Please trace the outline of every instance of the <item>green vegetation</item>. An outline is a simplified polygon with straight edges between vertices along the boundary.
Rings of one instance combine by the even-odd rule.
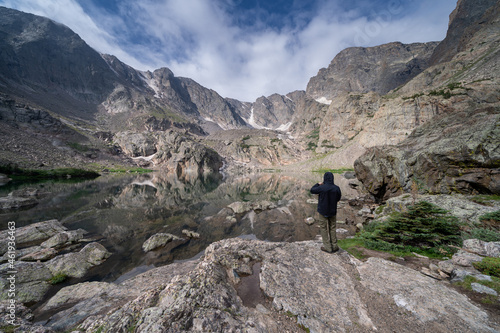
[[[153,172],[153,170],[143,168],[135,167],[133,168],[114,168],[108,169],[109,172],[116,173],[146,173]]]
[[[500,201],[500,195],[477,195],[470,199],[474,202],[484,205],[489,206],[493,206],[492,200],[493,201]]]
[[[396,256],[411,256],[413,252],[422,254],[429,257],[440,258],[447,257],[453,254],[457,250],[452,246],[461,246],[462,242],[460,230],[460,226],[456,217],[448,215],[446,211],[436,206],[424,201],[420,201],[414,205],[408,207],[408,211],[400,213],[394,213],[387,221],[375,221],[371,223],[355,238],[339,242],[340,246],[348,251],[355,247],[364,247],[369,249],[387,252],[391,253]]]
[[[500,223],[500,210],[497,210],[497,211],[485,214],[480,216],[479,219],[484,222],[488,221],[492,221]]]
[[[2,326],[0,327],[0,331],[4,332],[5,333],[14,333],[19,326],[20,325],[5,325],[7,326]]]
[[[354,169],[352,168],[344,168],[336,169],[320,168],[316,168],[318,169],[313,169],[312,172],[320,173],[331,172],[335,174],[341,174],[350,171],[354,171]]]
[[[477,269],[484,274],[497,277],[498,278],[500,278],[500,258],[490,257],[485,257],[481,262],[477,262],[473,263],[473,266]]]
[[[467,239],[476,239],[481,240],[487,242],[493,242],[500,241],[500,232],[493,230],[485,228],[474,228],[466,232],[463,232],[462,236],[464,240]]]
[[[98,172],[74,168],[65,168],[45,170],[26,169],[22,169],[17,167],[5,166],[0,166],[0,173],[4,173],[14,180],[20,180],[24,181],[31,180],[59,179],[67,179],[71,178],[84,179],[93,179],[99,176]]]
[[[90,150],[90,148],[88,146],[80,144],[81,143],[68,143],[68,146],[74,149],[75,150],[82,152],[86,152]]]
[[[48,281],[50,284],[55,285],[63,282],[67,280],[68,276],[67,275],[63,273],[60,273],[54,276],[50,279]]]
[[[456,284],[467,290],[471,291],[473,290],[471,284],[476,283],[483,285],[492,289],[500,293],[500,279],[492,275],[492,281],[479,280],[472,276],[468,276],[461,282],[457,282]],[[491,295],[487,295],[482,297],[481,302],[489,304],[498,302],[497,297]]]

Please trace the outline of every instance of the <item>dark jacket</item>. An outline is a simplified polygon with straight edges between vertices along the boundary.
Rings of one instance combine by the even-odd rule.
[[[334,184],[334,175],[330,172],[326,172],[324,175],[324,180],[322,185],[318,184],[318,183],[313,186],[310,191],[313,194],[319,194],[317,211],[322,215],[326,217],[331,217],[337,215],[337,204],[341,197],[341,191],[339,187]]]

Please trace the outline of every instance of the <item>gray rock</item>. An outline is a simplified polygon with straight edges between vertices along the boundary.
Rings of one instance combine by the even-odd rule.
[[[456,265],[467,267],[471,267],[473,262],[480,262],[484,258],[478,255],[461,250],[458,251],[458,252],[453,255],[451,261]]]
[[[49,248],[57,248],[61,247],[81,241],[84,237],[84,235],[88,232],[82,229],[72,230],[61,232],[53,236],[41,244],[42,247]]]
[[[498,293],[493,289],[478,283],[471,283],[472,290],[479,293],[487,294],[495,296],[498,296]]]
[[[21,257],[20,260],[25,261],[45,261],[53,258],[57,255],[57,251],[55,249],[51,248],[45,248],[38,251],[32,252],[28,254]]]
[[[185,229],[183,230],[182,231],[182,235],[183,233],[186,237],[191,238],[199,239],[200,238],[200,234],[196,232]]]
[[[25,244],[37,242],[41,242],[51,237],[60,232],[62,232],[67,230],[59,221],[55,220],[49,220],[42,222],[34,223],[24,227],[16,228],[16,246],[20,248]],[[7,250],[8,236],[8,230],[3,230],[0,234],[0,254],[4,254]]]
[[[374,258],[362,263],[344,251],[331,255],[318,250],[322,243],[315,241],[288,243],[276,243],[235,239],[228,239],[210,245],[198,262],[179,263],[154,269],[116,286],[102,283],[89,283],[63,288],[50,303],[51,310],[66,302],[77,302],[71,308],[53,315],[46,325],[57,331],[64,331],[77,326],[85,332],[92,332],[103,326],[109,331],[125,331],[133,326],[136,332],[197,332],[218,331],[278,332],[297,329],[297,323],[312,331],[327,332],[354,330],[365,331],[393,331],[403,327],[409,331],[467,331],[488,332],[499,328],[483,311],[458,292],[416,271],[385,260]],[[237,281],[243,282],[245,277],[234,281],[231,277],[235,270],[253,273],[252,295],[263,299],[254,307],[245,305],[245,294],[240,294]],[[292,329],[285,328],[288,319],[282,319],[283,312],[295,317]],[[261,270],[251,269],[256,261]],[[405,315],[395,315],[399,308]],[[269,296],[273,304],[266,303]]]
[[[440,261],[438,264],[439,269],[445,273],[447,274],[451,274],[455,267],[455,265],[449,260],[443,260],[445,261]]]
[[[15,286],[16,300],[21,303],[36,302],[41,300],[50,287],[50,284],[47,282],[52,276],[51,272],[47,269],[43,263],[29,262],[16,262],[15,267],[16,274],[8,273],[13,270],[9,266],[9,264],[4,264],[0,266],[0,284],[1,286],[0,299],[8,299],[9,284],[9,280],[14,274],[15,280]]]
[[[452,283],[464,281],[467,276],[470,276],[483,281],[492,281],[492,280],[491,276],[485,275],[480,273],[480,272],[473,268],[455,268],[451,273],[451,281]]]
[[[174,235],[165,233],[158,233],[156,234],[155,234],[149,238],[143,243],[142,248],[144,252],[148,252],[157,248],[163,246],[172,241],[177,240],[181,240],[180,238]]]
[[[93,242],[86,245],[83,249],[76,253],[70,253],[62,255],[52,259],[46,263],[46,266],[54,276],[59,274],[63,274],[71,277],[75,277],[79,278],[83,277],[90,268],[100,264],[106,260],[111,254],[101,244]]]
[[[29,198],[17,197],[9,195],[10,196],[4,197],[0,197],[0,211],[14,210],[27,208],[35,206],[39,203],[38,202],[35,198]]]

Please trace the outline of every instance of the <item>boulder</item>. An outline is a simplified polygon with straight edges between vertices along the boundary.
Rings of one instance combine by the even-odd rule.
[[[24,303],[37,302],[41,300],[50,287],[50,285],[47,281],[53,276],[50,271],[43,263],[29,262],[16,262],[15,267],[16,274],[10,273],[12,270],[9,264],[4,264],[0,266],[0,300],[8,299],[10,281],[8,279],[14,276],[15,280],[15,298],[17,302]]]
[[[367,190],[380,201],[384,201],[390,198],[411,190],[412,186],[418,186],[423,191],[445,194],[456,192],[468,194],[487,193],[500,193],[500,151],[498,150],[500,134],[500,114],[494,107],[474,108],[453,112],[439,116],[419,127],[398,145],[370,148],[354,162],[354,168],[357,176]]]
[[[180,238],[174,235],[166,233],[158,233],[153,235],[149,238],[143,243],[142,248],[144,252],[148,252],[157,248],[163,246],[172,241],[177,240],[181,240]]]
[[[296,331],[299,324],[303,329],[316,332],[377,331],[400,331],[403,327],[408,331],[465,331],[488,332],[498,330],[499,326],[488,314],[452,288],[415,270],[378,258],[371,258],[363,263],[342,250],[334,255],[320,251],[320,241],[280,243],[238,239],[228,239],[211,244],[200,261],[173,264],[152,270],[123,283],[116,288],[96,283],[61,290],[53,304],[61,304],[67,301],[78,302],[73,306],[52,316],[45,325],[60,332],[78,326],[82,331],[93,332],[104,326],[108,331],[126,331],[133,327],[136,332],[189,332],[228,331],[269,332]],[[158,275],[158,279],[151,279],[147,274]],[[243,285],[251,292],[244,292]]]
[[[46,266],[54,276],[62,274],[67,276],[79,278],[83,277],[90,268],[98,265],[105,261],[111,254],[107,251],[105,247],[98,243],[94,242],[86,245],[83,249],[76,253],[70,253],[58,256],[52,259],[46,263]]]
[[[7,197],[0,197],[0,211],[5,210],[3,211],[30,208],[37,205],[38,201],[34,198],[15,197],[15,196],[8,195]]]
[[[77,230],[72,230],[61,232],[53,236],[41,244],[42,247],[47,248],[58,248],[78,242],[82,240],[87,232],[81,228]]]
[[[26,244],[44,241],[57,234],[63,232],[67,230],[60,222],[54,219],[55,220],[50,220],[31,224],[24,227],[16,228],[16,246],[19,248]],[[4,254],[7,250],[8,236],[8,230],[4,230],[0,232],[0,254]]]

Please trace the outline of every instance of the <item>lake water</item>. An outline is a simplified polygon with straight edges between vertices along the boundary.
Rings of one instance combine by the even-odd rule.
[[[308,192],[313,184],[322,180],[322,174],[314,173],[288,175],[279,173],[269,173],[223,178],[219,175],[206,178],[179,179],[174,174],[151,173],[140,175],[106,175],[93,180],[76,183],[50,182],[17,186],[17,189],[25,187],[35,188],[42,194],[37,205],[31,209],[0,213],[0,224],[4,230],[8,221],[15,221],[17,227],[51,219],[59,219],[69,230],[81,228],[89,232],[88,237],[97,240],[113,254],[105,263],[92,269],[83,279],[67,281],[64,285],[84,281],[97,281],[118,282],[154,267],[199,256],[210,243],[227,238],[242,237],[270,241],[297,241],[314,239],[319,232],[317,225],[307,225],[304,220],[315,215],[316,205],[306,201],[317,198]],[[151,235],[161,232],[183,237],[183,228],[200,233],[200,238],[171,243],[164,247],[147,253],[143,252],[142,245]],[[234,202],[255,202],[263,200],[270,201],[278,207],[272,209],[235,214],[227,206]],[[340,175],[335,175],[335,182],[341,186],[344,198],[352,198],[358,194],[348,186],[348,181]],[[15,188],[11,187],[0,187],[0,196],[5,196]],[[342,220],[342,208],[337,219]]]

